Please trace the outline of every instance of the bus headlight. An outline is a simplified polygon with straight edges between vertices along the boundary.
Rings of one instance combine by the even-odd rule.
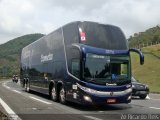
[[[84,100],[90,102],[92,102],[91,98],[88,96],[83,96]]]
[[[84,91],[90,93],[94,93],[92,94],[97,93],[97,91],[93,89],[81,86],[80,84],[77,84],[78,87]]]
[[[89,88],[82,86],[81,85],[77,83],[77,85],[79,88],[85,92],[96,95],[107,96],[118,96],[127,94],[132,92],[132,88],[131,87],[123,91],[99,91]],[[112,95],[110,94],[113,93]]]
[[[127,100],[130,100],[131,99],[131,95],[130,95]]]
[[[131,93],[132,92],[132,88],[128,88],[130,89],[126,89],[125,92],[127,93]]]

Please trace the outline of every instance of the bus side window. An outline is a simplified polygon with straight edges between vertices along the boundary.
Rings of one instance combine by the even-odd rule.
[[[72,59],[72,73],[75,77],[80,78],[80,63],[79,59]]]

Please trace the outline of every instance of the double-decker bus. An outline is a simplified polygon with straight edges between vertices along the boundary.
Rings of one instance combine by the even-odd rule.
[[[131,82],[131,61],[130,52],[132,51],[138,53],[140,58],[140,64],[143,64],[144,60],[144,57],[140,50],[134,49],[129,49],[128,42],[120,28],[112,25],[107,25],[93,22],[85,21],[76,21],[63,26],[49,34],[43,37],[23,48],[21,55],[21,64],[20,77],[22,86],[29,92],[31,90],[50,95],[51,99],[54,101],[58,101],[64,105],[67,101],[83,104],[92,104],[90,105],[125,103],[129,103],[131,100],[132,89]]]

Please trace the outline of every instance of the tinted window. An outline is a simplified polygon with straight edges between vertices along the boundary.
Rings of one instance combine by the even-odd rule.
[[[98,55],[94,54],[88,53],[86,59],[85,65],[84,66],[84,70],[83,77],[87,80],[93,80],[101,82],[106,82],[112,79],[116,79],[118,81],[129,80],[129,65],[128,61],[119,59],[117,56],[117,58],[112,56],[113,57],[107,56]]]
[[[79,41],[78,29],[78,25],[76,23],[72,24],[73,23],[69,24],[63,27],[63,31],[64,39],[66,45],[72,45],[74,43],[78,43]]]
[[[72,72],[71,73],[78,78],[80,77],[80,60],[78,59],[72,59]]]
[[[96,47],[108,49],[128,49],[127,46],[127,41],[124,35],[120,29],[121,28],[115,27],[117,26],[105,25],[89,22],[84,22],[79,25],[80,29],[82,29],[83,32],[85,32],[86,38],[86,40],[81,42],[84,44],[85,44]]]

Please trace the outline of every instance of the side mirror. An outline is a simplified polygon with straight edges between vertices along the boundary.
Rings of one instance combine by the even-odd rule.
[[[144,55],[143,54],[140,50],[132,48],[130,49],[129,50],[129,54],[131,52],[135,52],[139,54],[140,60],[140,64],[143,65],[144,63]]]

